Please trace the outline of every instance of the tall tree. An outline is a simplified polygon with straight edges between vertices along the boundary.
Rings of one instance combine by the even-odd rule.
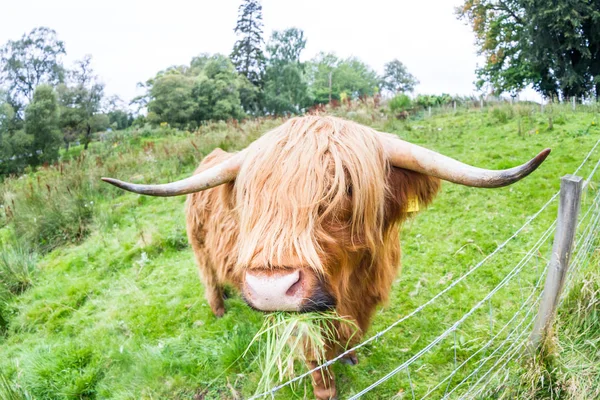
[[[74,106],[80,113],[84,130],[82,139],[84,144],[84,149],[87,149],[92,138],[94,115],[100,111],[101,106],[104,93],[104,85],[95,74],[91,64],[92,60],[91,55],[86,55],[82,60],[76,61],[76,67],[71,73],[71,78],[74,84],[73,88],[74,96]]]
[[[244,0],[238,10],[238,20],[234,30],[239,38],[234,45],[230,58],[237,71],[256,87],[262,88],[263,80],[265,69],[265,57],[262,48],[264,43],[263,36],[262,7],[259,0]],[[243,105],[247,112],[252,112],[256,113],[260,107],[260,102],[258,97],[252,98],[250,95]]]
[[[18,115],[26,103],[32,100],[34,91],[38,85],[45,84],[55,85],[64,80],[64,69],[61,62],[61,56],[66,54],[63,41],[58,40],[55,30],[44,27],[37,27],[17,41],[8,41],[0,51],[0,81],[7,89],[11,103]]]
[[[590,94],[600,95],[600,0],[465,0],[463,6],[457,9],[458,16],[471,24],[476,36],[476,43],[479,53],[485,57],[485,64],[477,70],[479,87],[489,84],[495,92],[518,92],[530,83],[540,93],[548,97],[566,97]]]
[[[298,113],[310,104],[309,88],[305,76],[304,66],[300,61],[300,56],[306,45],[303,31],[296,28],[290,28],[283,31],[274,31],[267,47],[269,57],[265,77],[264,93],[265,99],[265,106],[268,112],[275,114]]]
[[[412,92],[419,81],[409,72],[404,64],[398,60],[395,59],[385,64],[384,71],[384,75],[382,81],[382,87],[395,94],[397,93]]]
[[[38,86],[34,92],[32,100],[25,109],[25,133],[32,136],[31,159],[30,164],[35,166],[40,164],[53,162],[57,160],[62,139],[59,127],[59,108],[56,95],[52,87],[44,84]]]

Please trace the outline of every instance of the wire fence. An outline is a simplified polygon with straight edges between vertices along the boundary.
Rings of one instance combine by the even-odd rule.
[[[534,242],[512,268],[489,292],[432,340],[360,391],[350,395],[349,399],[361,398],[391,380],[396,390],[399,386],[404,397],[415,399],[438,398],[474,398],[491,396],[510,375],[511,367],[523,358],[538,310],[548,266],[547,257],[550,253],[557,221],[555,217],[551,222],[538,228],[542,232],[536,236],[527,231],[527,236]],[[600,160],[590,167],[589,162],[600,144],[599,139],[573,174],[578,174],[585,168],[591,169],[584,184],[584,191],[571,264],[565,287],[571,287],[582,268],[589,263],[598,244],[600,220],[600,193],[598,189]],[[256,394],[249,399],[257,399],[269,396],[336,362],[348,354],[376,341],[438,301],[459,284],[467,282],[485,264],[495,257],[535,222],[544,225],[538,219],[557,199],[559,192],[555,192],[539,210],[528,218],[515,232],[475,265],[452,282],[430,299],[368,339],[315,368],[304,373],[265,392]],[[443,362],[436,361],[431,355],[442,356]],[[434,381],[431,372],[432,368],[437,368]],[[502,306],[508,302],[510,307]]]

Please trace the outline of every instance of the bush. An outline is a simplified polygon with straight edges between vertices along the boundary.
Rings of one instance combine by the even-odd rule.
[[[412,101],[408,95],[402,94],[398,94],[393,98],[389,101],[388,105],[391,112],[395,114],[401,113],[410,110],[412,107]]]
[[[512,107],[508,106],[499,106],[491,109],[491,115],[493,119],[502,124],[504,124],[514,117],[514,111]]]
[[[440,95],[418,95],[415,100],[415,104],[422,108],[435,107],[446,105],[450,104],[453,100],[452,96],[445,94]]]
[[[0,284],[9,292],[13,294],[19,294],[32,285],[32,277],[35,271],[37,258],[37,254],[27,246],[19,243],[13,240],[11,243],[0,243]]]

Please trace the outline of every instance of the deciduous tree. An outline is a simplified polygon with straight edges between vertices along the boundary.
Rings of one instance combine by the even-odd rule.
[[[299,113],[304,108],[310,105],[311,101],[308,85],[306,80],[304,64],[300,62],[300,56],[306,44],[303,31],[296,28],[292,28],[282,31],[274,31],[267,47],[269,57],[265,77],[264,95],[266,108],[269,113],[276,114]]]
[[[600,95],[600,1],[596,0],[466,0],[463,5],[457,9],[458,16],[471,24],[476,36],[476,43],[479,53],[485,57],[485,64],[477,69],[479,88],[488,83],[496,93],[509,92],[517,92],[530,84],[546,97],[567,97],[591,94]]]
[[[404,64],[395,58],[393,61],[386,63],[384,68],[385,70],[382,82],[382,87],[395,94],[398,93],[412,92],[419,81],[409,72]]]
[[[65,74],[60,57],[66,54],[64,43],[58,39],[55,31],[45,27],[37,27],[27,34],[23,35],[21,39],[14,41],[8,41],[0,51],[0,82],[7,88],[10,102],[18,115],[26,103],[32,100],[33,94],[37,86],[41,84],[55,85],[63,81]]]
[[[334,100],[340,100],[343,94],[351,98],[356,98],[368,96],[372,96],[379,91],[380,79],[374,70],[366,64],[357,58],[353,57],[346,59],[339,59],[335,54],[329,53],[320,53],[308,63],[309,70],[308,72],[310,85],[314,96],[315,102],[320,104],[327,103],[330,97]]]
[[[62,136],[59,126],[59,109],[57,97],[52,87],[44,84],[37,87],[30,102],[25,109],[25,133],[32,136],[30,164],[35,166],[41,164],[54,162],[58,159]]]

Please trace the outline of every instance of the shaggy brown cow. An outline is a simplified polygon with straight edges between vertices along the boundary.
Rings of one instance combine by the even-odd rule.
[[[361,125],[333,117],[308,116],[292,119],[266,134],[239,153],[229,153],[217,149],[205,158],[192,178],[162,185],[137,185],[106,178],[107,182],[136,193],[159,196],[188,195],[186,206],[188,236],[205,285],[206,297],[215,315],[222,316],[225,310],[222,288],[227,281],[239,288],[245,301],[253,308],[264,311],[282,310],[303,312],[334,308],[339,314],[355,321],[362,332],[367,329],[376,306],[386,301],[400,265],[399,231],[401,222],[407,218],[409,202],[417,202],[422,208],[430,203],[440,187],[440,179],[475,187],[498,187],[508,185],[526,176],[538,167],[548,155],[548,149],[524,165],[503,171],[490,171],[469,166],[439,154]],[[333,377],[327,374],[314,373],[315,394],[319,399],[333,398],[336,393]],[[345,342],[353,332],[341,332],[340,342]],[[353,354],[348,361],[357,362]]]

